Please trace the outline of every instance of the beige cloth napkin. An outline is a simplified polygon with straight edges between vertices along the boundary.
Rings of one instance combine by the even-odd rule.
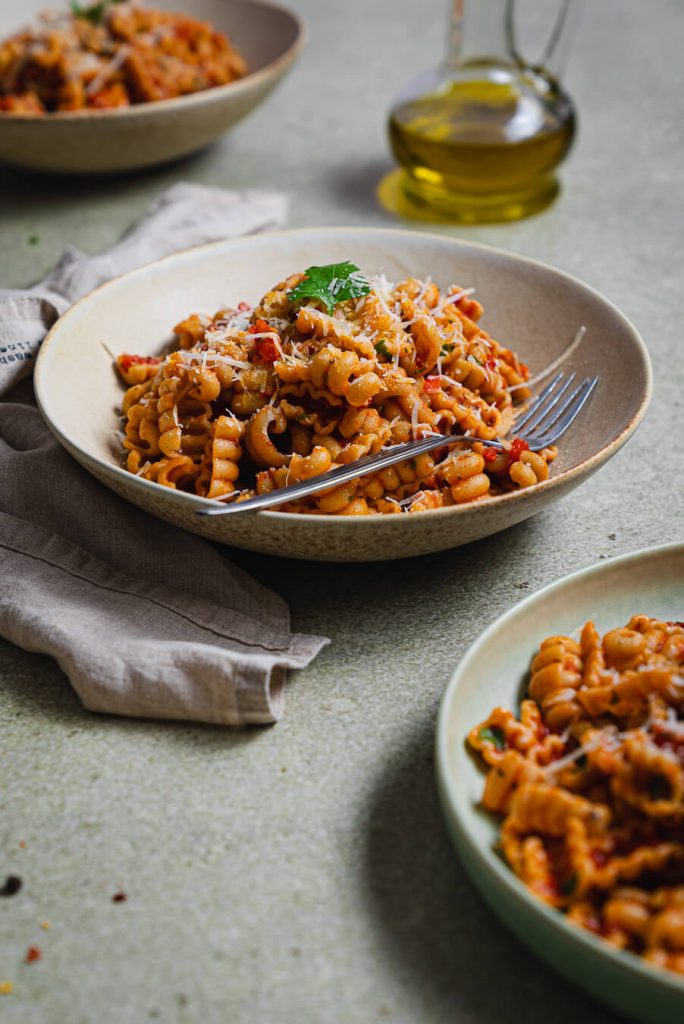
[[[286,669],[306,666],[327,640],[291,633],[287,604],[228,561],[210,543],[153,518],[114,495],[82,469],[55,441],[35,406],[29,386],[24,383],[0,404],[0,635],[25,649],[55,656],[86,707],[96,711],[147,717],[194,720],[229,725],[276,722],[283,714]],[[45,281],[26,292],[0,292],[0,357],[15,356],[0,364],[0,394],[27,372],[48,326],[80,295],[115,274],[188,245],[275,226],[284,219],[285,202],[278,194],[258,192],[234,193],[195,185],[177,185],[164,194],[138,225],[107,254],[90,259],[70,250]]]

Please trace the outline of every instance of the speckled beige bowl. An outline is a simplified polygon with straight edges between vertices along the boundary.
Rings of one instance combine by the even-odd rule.
[[[63,173],[98,173],[130,170],[158,164],[192,153],[210,143],[244,117],[270,93],[296,59],[306,42],[306,26],[297,14],[267,0],[150,0],[150,6],[186,13],[211,22],[219,29],[227,32],[248,61],[249,75],[235,82],[179,98],[111,110],[55,113],[44,116],[0,114],[0,160],[20,167]],[[0,7],[0,39],[16,31],[42,10],[69,6],[65,0],[2,0]]]
[[[42,411],[55,434],[76,459],[113,490],[157,516],[226,544],[274,554],[326,561],[368,561],[418,555],[468,543],[526,519],[572,489],[614,455],[634,431],[646,409],[651,389],[650,365],[643,341],[625,317],[600,295],[568,275],[514,255],[437,235],[381,229],[328,228],[287,231],[223,242],[183,252],[116,279],[76,304],[53,328],[41,350],[35,372],[36,391]],[[485,308],[484,324],[496,337],[517,351],[535,373],[567,347],[582,323],[588,331],[569,364],[582,375],[601,373],[602,382],[579,419],[564,438],[549,480],[535,487],[463,506],[396,516],[334,517],[268,512],[201,518],[195,511],[205,500],[130,475],[121,466],[116,434],[122,390],[105,349],[153,355],[169,340],[171,327],[192,311],[208,312],[243,299],[254,302],[264,291],[296,269],[350,259],[368,273],[383,271],[391,278],[431,275],[438,283],[474,286]]]

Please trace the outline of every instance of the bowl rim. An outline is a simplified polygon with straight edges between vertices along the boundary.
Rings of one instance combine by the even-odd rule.
[[[569,922],[566,917],[535,897],[506,863],[496,855],[491,847],[484,847],[473,838],[459,810],[455,792],[457,783],[449,762],[452,740],[449,735],[452,708],[461,682],[470,667],[484,652],[493,634],[504,628],[512,617],[576,581],[589,579],[624,565],[670,554],[684,554],[684,542],[673,542],[638,549],[582,568],[553,581],[513,605],[495,619],[469,646],[455,667],[440,702],[435,735],[435,775],[442,811],[452,835],[457,835],[457,841],[467,849],[469,857],[478,864],[494,886],[504,889],[522,911],[535,914],[560,933],[565,940],[578,943],[589,953],[606,957],[617,969],[630,971],[639,976],[648,984],[665,986],[675,994],[684,997],[684,978],[651,965],[635,954],[613,947],[588,931]]]
[[[609,308],[629,332],[640,356],[645,376],[645,387],[636,410],[631,419],[614,439],[577,465],[530,487],[490,497],[483,501],[420,511],[411,514],[411,521],[428,516],[434,522],[436,516],[449,517],[461,515],[474,516],[486,514],[491,509],[528,501],[541,490],[550,491],[591,473],[624,445],[642,422],[652,397],[653,375],[647,347],[636,328],[617,306],[599,292],[571,274],[534,259],[489,245],[432,232],[415,231],[405,228],[338,226],[305,226],[227,238],[185,248],[116,276],[98,286],[71,306],[55,323],[46,336],[39,350],[34,369],[34,388],[39,409],[58,440],[69,448],[78,450],[86,460],[95,463],[129,483],[136,480],[140,486],[178,500],[204,507],[207,499],[187,492],[173,491],[160,484],[134,476],[121,466],[86,451],[66,437],[46,412],[44,399],[43,366],[48,350],[71,316],[98,293],[131,277],[183,257],[233,245],[256,243],[268,238],[307,234],[336,235],[367,235],[400,236],[468,249],[509,259],[559,276],[564,280],[587,291]],[[367,529],[370,523],[386,522],[387,516],[321,516],[314,513],[286,512],[265,510],[245,514],[293,522],[319,523],[333,520],[338,524],[363,523]]]
[[[269,80],[285,69],[297,58],[309,41],[310,29],[303,15],[284,4],[270,0],[248,0],[250,6],[273,10],[289,16],[296,29],[296,35],[290,46],[276,58],[261,68],[231,82],[175,97],[159,100],[152,100],[117,108],[45,112],[41,113],[0,111],[0,124],[16,124],[89,123],[101,120],[113,121],[141,117],[157,111],[161,114],[189,107],[240,95]],[[247,0],[237,0],[244,5]]]

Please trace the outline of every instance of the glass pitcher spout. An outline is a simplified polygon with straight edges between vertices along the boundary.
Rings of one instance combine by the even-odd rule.
[[[559,188],[554,172],[570,148],[575,130],[575,114],[572,102],[559,86],[558,77],[565,61],[575,7],[572,0],[559,0],[547,42],[537,62],[522,57],[516,34],[516,0],[453,0],[446,60],[439,67],[419,78],[399,97],[391,112],[389,126],[392,148],[403,169],[402,186],[406,198],[418,206],[443,213],[443,219],[469,223],[517,219],[544,208],[555,198]]]

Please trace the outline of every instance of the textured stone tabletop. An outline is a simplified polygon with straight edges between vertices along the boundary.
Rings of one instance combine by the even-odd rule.
[[[340,1024],[386,1020],[404,1024],[500,1024],[511,1021],[599,1024],[614,1017],[543,967],[496,921],[466,880],[445,835],[435,796],[432,744],[437,706],[454,665],[479,631],[516,600],[568,572],[644,546],[682,538],[683,501],[682,423],[682,232],[684,211],[681,64],[684,10],[680,0],[596,0],[586,6],[567,81],[580,110],[580,136],[563,176],[563,197],[550,211],[519,224],[451,232],[538,258],[581,277],[619,305],[643,333],[655,364],[655,395],[647,420],[624,451],[570,496],[529,522],[469,547],[411,562],[346,566],[297,563],[228,551],[230,557],[289,600],[296,629],[329,635],[333,642],[308,669],[291,676],[285,721],[271,729],[239,731],[99,717],[83,711],[55,662],[0,643],[0,873],[23,877],[21,893],[0,901],[0,980],[13,980],[14,993],[0,1001],[2,1024],[141,1024],[149,1021],[248,1024]],[[262,108],[213,149],[173,167],[110,180],[70,181],[0,170],[0,284],[26,284],[48,268],[68,242],[93,252],[109,245],[160,190],[179,178],[227,186],[274,185],[291,194],[291,224],[391,224],[374,200],[374,186],[390,165],[384,132],[385,113],[395,92],[413,71],[434,63],[442,49],[443,0],[289,0],[309,18],[314,39],[295,71]],[[32,943],[44,951],[40,963],[21,964]],[[120,889],[128,901],[111,902]]]

